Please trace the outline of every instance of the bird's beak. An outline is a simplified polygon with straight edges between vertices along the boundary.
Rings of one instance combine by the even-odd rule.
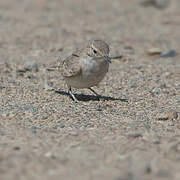
[[[106,62],[111,63],[111,58],[108,56],[104,56],[105,61],[108,61]]]

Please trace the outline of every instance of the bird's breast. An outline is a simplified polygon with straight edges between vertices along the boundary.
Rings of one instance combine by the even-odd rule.
[[[105,74],[108,70],[109,65],[104,59],[100,59],[96,60],[92,58],[86,58],[88,59],[83,59],[82,64],[82,71],[83,77],[89,77],[93,76],[93,77],[97,76],[101,76],[102,74],[104,77],[104,72]]]
[[[103,59],[99,59],[97,60],[85,58],[83,59],[81,59],[81,73],[75,76],[69,78],[65,78],[66,82],[68,85],[69,86],[77,88],[87,88],[95,86],[99,84],[99,83],[104,77],[108,70],[109,65],[110,64]]]

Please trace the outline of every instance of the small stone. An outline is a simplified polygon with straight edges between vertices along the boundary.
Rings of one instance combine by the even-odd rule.
[[[166,116],[169,118],[167,119],[174,120],[178,119],[178,113],[176,111],[172,110],[166,112]]]
[[[68,133],[70,134],[68,135],[74,136],[78,136],[78,132],[74,131],[72,131]]]
[[[161,121],[165,121],[169,119],[168,118],[165,112],[161,113],[158,113],[157,116],[157,120]]]
[[[49,151],[50,152],[45,153],[45,157],[47,158],[51,158],[53,155],[53,153]]]
[[[17,151],[21,149],[20,148],[19,146],[16,146],[12,148]]]
[[[102,109],[100,107],[95,110],[99,111],[102,111]]]
[[[170,2],[169,0],[154,0],[155,4],[155,7],[160,8],[164,8],[168,6]]]
[[[65,124],[62,124],[58,127],[63,128],[65,127]]]
[[[126,45],[125,47],[124,45],[124,49],[133,50],[134,48],[130,45]]]
[[[142,137],[142,134],[137,132],[138,133],[134,132],[136,133],[132,133],[128,134],[128,138],[132,138],[133,139],[137,138]]]
[[[142,3],[142,5],[147,6],[153,6],[159,9],[161,9],[165,8],[170,4],[170,0],[144,0]]]
[[[155,144],[157,145],[161,143],[160,140],[155,140],[154,139],[153,144]]]
[[[157,55],[161,55],[162,53],[161,49],[157,48],[153,48],[155,47],[151,48],[147,50],[147,54],[151,56]]]
[[[178,117],[178,113],[176,111],[170,110],[171,111],[167,111],[162,113],[158,113],[157,116],[157,120],[161,121],[172,120],[176,120]]]
[[[27,70],[20,67],[15,71],[18,73],[23,73],[27,72]]]
[[[152,171],[152,169],[150,165],[147,165],[145,168],[145,172],[148,174],[150,174]]]
[[[15,112],[11,111],[10,112],[8,111],[4,111],[6,112],[2,112],[1,115],[2,117],[7,118],[11,118],[15,116]]]
[[[171,58],[176,56],[177,54],[178,53],[174,50],[170,50],[166,53],[161,55],[161,58]]]
[[[42,63],[34,62],[27,61],[27,63],[26,61],[24,65],[20,65],[17,69],[16,72],[21,73],[25,73],[29,71],[34,72],[38,72],[39,70],[43,65]]]
[[[168,124],[168,126],[174,126],[174,121],[172,119]]]
[[[37,77],[33,74],[29,74],[28,73],[27,78],[31,79],[35,79]]]
[[[32,126],[31,129],[32,133],[36,134],[39,129],[38,127],[34,126]]]
[[[133,81],[130,85],[131,88],[136,88],[137,86],[138,85],[134,82]]]
[[[6,86],[0,85],[0,90],[4,89],[5,87]]]

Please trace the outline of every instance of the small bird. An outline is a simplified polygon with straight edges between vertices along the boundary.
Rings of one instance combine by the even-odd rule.
[[[82,49],[77,50],[70,56],[61,62],[58,68],[66,83],[68,87],[68,92],[74,101],[78,101],[72,92],[72,87],[75,88],[87,88],[92,91],[92,92],[98,96],[100,95],[94,91],[91,87],[96,86],[99,84],[99,83],[104,77],[108,71],[109,67],[109,63],[111,62],[111,58],[109,56],[109,45],[105,42],[102,40],[92,40],[88,42],[86,47]]]

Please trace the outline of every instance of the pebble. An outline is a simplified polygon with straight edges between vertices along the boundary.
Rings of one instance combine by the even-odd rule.
[[[21,149],[20,148],[19,146],[16,146],[12,148],[17,151]]]
[[[74,136],[78,136],[79,135],[78,132],[74,131],[69,132],[69,135]]]
[[[157,116],[157,120],[162,121],[170,120],[174,120],[178,119],[178,113],[177,112],[173,110],[170,110],[162,113],[158,113]]]
[[[171,110],[166,112],[166,116],[169,118],[167,119],[174,120],[178,119],[178,113],[175,111]]]
[[[133,133],[128,134],[128,138],[133,138],[131,139],[142,137],[142,134],[137,132]]]
[[[36,134],[39,129],[38,127],[34,126],[31,127],[31,132],[35,134]]]
[[[158,8],[165,8],[169,5],[170,1],[171,0],[154,0],[154,6]]]
[[[153,48],[155,47],[151,48],[147,50],[147,54],[151,56],[157,55],[161,55],[162,54],[162,50],[158,48]]]
[[[136,88],[137,86],[138,85],[134,82],[133,81],[130,85],[131,88]]]
[[[28,61],[27,63],[26,61],[24,65],[20,65],[16,71],[16,72],[21,73],[26,73],[28,71],[34,72],[38,72],[41,67],[43,66],[42,63],[34,62],[32,62]]]
[[[168,7],[169,3],[170,5],[170,0],[145,0],[141,3],[145,6],[153,6],[159,9],[163,9],[167,7]]]
[[[49,151],[50,152],[45,153],[44,157],[45,156],[47,158],[51,158],[53,155],[53,153]]]
[[[177,54],[178,53],[174,50],[170,50],[164,54],[161,55],[162,58],[171,58],[176,56]]]

